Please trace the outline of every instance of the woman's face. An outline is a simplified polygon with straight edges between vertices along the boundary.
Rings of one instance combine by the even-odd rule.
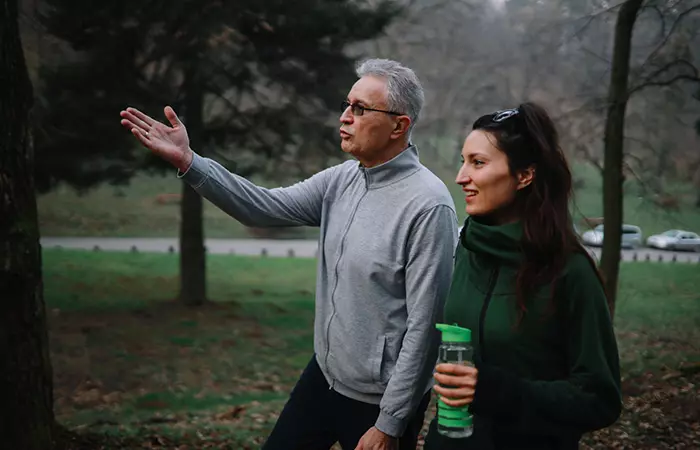
[[[467,136],[461,153],[463,162],[456,179],[457,184],[461,185],[465,196],[467,214],[471,216],[479,216],[487,218],[492,224],[502,224],[518,220],[517,214],[513,205],[517,191],[530,184],[534,175],[534,169],[530,168],[515,175],[510,172],[507,155],[495,146],[496,138],[489,133],[481,130],[474,130]]]

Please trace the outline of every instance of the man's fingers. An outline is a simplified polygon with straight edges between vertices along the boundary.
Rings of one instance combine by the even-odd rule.
[[[134,114],[128,111],[122,111],[120,114],[123,120],[127,120],[133,125],[138,127],[146,131],[147,131],[152,127],[140,119]]]
[[[144,129],[139,125],[132,122],[126,119],[122,119],[121,124],[126,128],[133,132],[135,132],[132,130],[138,130],[138,131],[142,136],[147,137],[149,132],[149,130],[148,129]]]
[[[182,124],[181,123],[178,117],[172,107],[168,106],[167,105],[164,109],[165,116],[173,127],[179,126]]]
[[[454,376],[437,373],[433,375],[437,382],[444,386],[465,387],[475,387],[476,383],[476,378],[469,376]]]
[[[132,134],[147,148],[151,148],[151,146],[150,141],[145,132],[141,130],[135,127],[131,129]]]
[[[130,130],[133,128],[138,128],[136,124],[133,123],[127,119],[123,119],[120,121],[121,125]]]
[[[150,117],[135,108],[129,107],[128,107],[126,111],[127,112],[132,114],[144,122],[149,126],[153,126],[153,124],[157,122],[156,121]]]

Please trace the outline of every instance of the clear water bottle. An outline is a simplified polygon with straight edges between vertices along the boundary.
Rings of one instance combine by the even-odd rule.
[[[472,365],[473,349],[471,342],[471,330],[454,325],[436,324],[437,329],[442,332],[442,340],[439,351],[439,363],[445,363]],[[452,438],[465,438],[471,436],[473,431],[472,416],[468,409],[468,405],[461,407],[454,407],[447,405],[439,397],[437,410],[438,422],[437,426],[439,434]]]

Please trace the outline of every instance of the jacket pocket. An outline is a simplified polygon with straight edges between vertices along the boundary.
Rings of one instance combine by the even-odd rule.
[[[373,353],[371,369],[372,380],[375,384],[382,381],[382,368],[384,360],[384,351],[386,344],[386,335],[382,335],[378,337],[376,345]]]
[[[403,335],[395,334],[384,335],[382,360],[379,375],[377,379],[381,385],[386,385],[393,374],[396,366],[403,341]]]

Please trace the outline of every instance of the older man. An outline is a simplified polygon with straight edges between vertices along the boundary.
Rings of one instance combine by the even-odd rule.
[[[178,176],[194,187],[199,193],[240,222],[250,226],[320,226],[314,334],[315,354],[302,374],[263,449],[270,450],[326,450],[338,441],[344,449],[414,449],[430,396],[431,376],[437,355],[436,321],[440,317],[450,281],[458,227],[453,201],[444,183],[420,163],[416,147],[409,140],[423,104],[423,89],[413,71],[394,61],[373,59],[365,62],[356,69],[359,78],[342,104],[340,135],[342,149],[356,158],[330,168],[290,187],[270,189],[260,187],[230,172],[212,160],[199,156],[191,149],[185,128],[170,107],[164,108],[171,128],[130,107],[121,112],[122,123],[147,147],[179,169]]]

